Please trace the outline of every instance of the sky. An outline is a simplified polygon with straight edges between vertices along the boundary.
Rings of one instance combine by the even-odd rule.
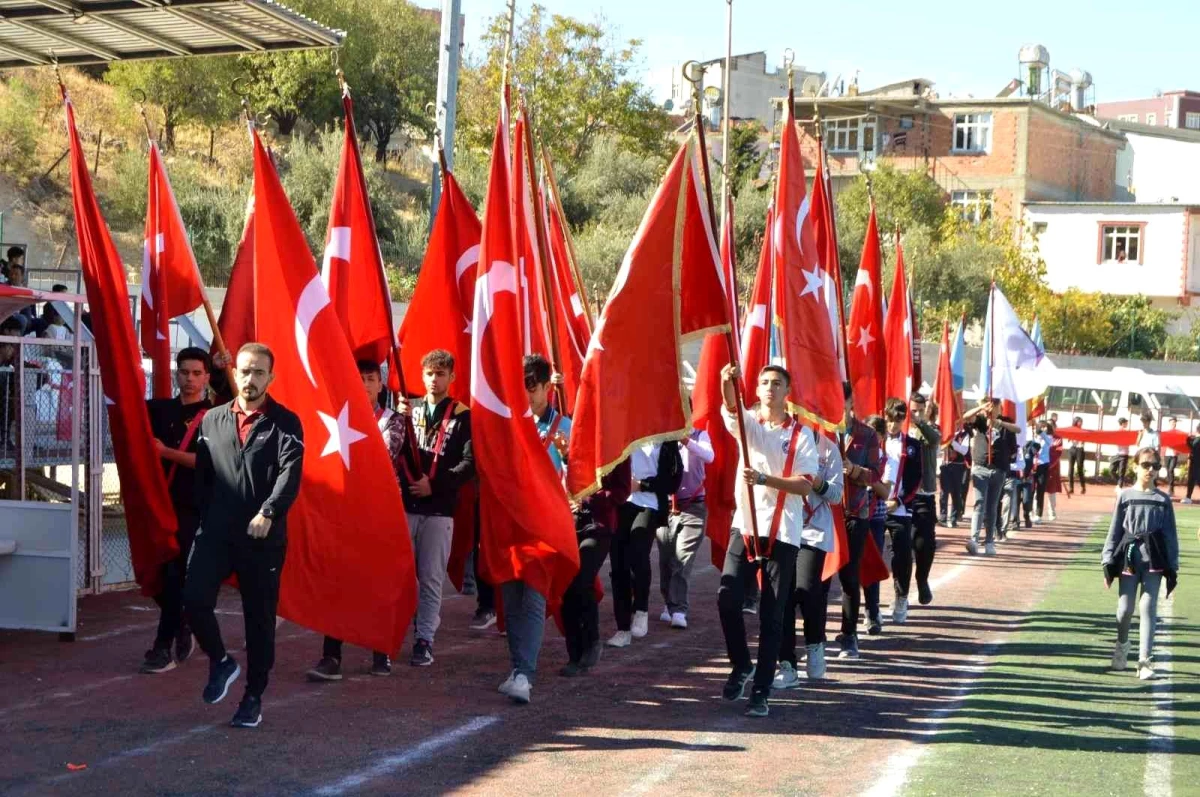
[[[779,65],[788,46],[796,52],[796,65],[850,79],[858,69],[862,89],[915,77],[932,79],[940,96],[994,96],[1018,73],[1017,52],[1024,43],[1038,43],[1050,50],[1050,67],[1066,72],[1078,67],[1093,73],[1097,102],[1148,97],[1156,90],[1200,89],[1200,65],[1186,31],[1200,30],[1200,5],[1193,0],[1082,0],[996,3],[930,0],[800,3],[793,0],[734,0],[733,53],[766,51],[769,65]],[[600,14],[625,39],[641,39],[645,76],[690,59],[707,60],[724,56],[726,1],[716,0],[540,0],[547,11],[593,21]],[[477,52],[486,20],[505,11],[505,0],[462,0],[468,51]],[[527,14],[532,2],[519,0],[517,17]],[[422,5],[438,5],[437,0],[421,0]]]

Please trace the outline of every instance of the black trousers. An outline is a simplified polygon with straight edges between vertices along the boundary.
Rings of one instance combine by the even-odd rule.
[[[1049,472],[1049,464],[1043,465],[1039,464],[1034,473],[1034,487],[1036,499],[1036,515],[1040,518],[1044,518],[1044,514],[1045,494]]]
[[[1194,457],[1189,460],[1188,466],[1189,472],[1186,497],[1190,499],[1195,487],[1200,484],[1200,469],[1196,466],[1200,466],[1200,461]]]
[[[773,681],[780,648],[783,619],[787,600],[793,589],[799,547],[776,541],[769,560],[764,562],[749,562],[745,554],[745,541],[736,530],[731,535],[718,591],[718,610],[730,662],[738,670],[745,672],[753,666],[747,641],[743,607],[746,579],[761,570],[763,577],[758,615],[759,623],[758,661],[753,686],[756,691],[769,690]],[[759,539],[760,544],[765,546],[765,539]]]
[[[343,641],[329,636],[324,636],[322,656],[336,659],[340,662],[343,656]],[[376,658],[387,657],[387,654],[374,650],[373,654]]]
[[[1164,457],[1168,487],[1168,494],[1173,495],[1176,479],[1175,473],[1178,463],[1178,455],[1168,455]]]
[[[782,621],[779,660],[796,664],[796,622],[798,609],[803,620],[803,632],[805,645],[824,643],[826,639],[825,628],[827,615],[826,584],[820,580],[826,556],[825,552],[806,545],[799,547],[795,567],[795,583],[786,600]]]
[[[927,585],[936,552],[936,533],[935,498],[932,494],[928,495],[919,494],[915,497],[912,507],[912,557],[915,568],[916,581],[918,585]],[[903,594],[907,594],[908,586],[906,582]]]
[[[599,642],[599,607],[594,588],[594,581],[610,550],[612,538],[609,532],[595,536],[580,536],[579,541],[580,570],[564,594],[561,609],[565,640],[570,662],[579,662],[587,651]]]
[[[880,582],[863,587],[864,598],[868,617],[878,617],[880,613]],[[886,542],[886,518],[874,518],[868,522],[870,533],[881,556],[884,554]]]
[[[482,572],[481,559],[479,548],[481,530],[480,505],[477,500],[474,516],[474,544],[472,562],[476,588],[477,610],[495,612],[494,586],[487,582]]]
[[[176,638],[183,629],[187,627],[184,609],[183,595],[188,558],[199,523],[199,518],[194,515],[183,513],[176,507],[179,528],[177,535],[180,551],[179,556],[161,567],[162,590],[153,598],[161,610],[154,644],[154,648],[160,650],[171,650]]]
[[[893,554],[891,563],[894,589],[896,597],[907,597],[911,581],[913,564],[912,533],[913,522],[911,516],[900,516],[889,514],[886,520],[886,531],[891,536]]]
[[[1128,468],[1129,459],[1129,455],[1119,455],[1112,460],[1112,467],[1113,473],[1117,480],[1117,486],[1122,489],[1125,485],[1126,476]]]
[[[870,532],[869,520],[850,517],[847,521],[847,533],[849,553],[849,560],[837,574],[842,588],[842,613],[841,634],[846,635],[856,635],[861,602],[860,575],[860,567],[867,537]]]
[[[1076,474],[1078,474],[1081,494],[1086,492],[1086,485],[1084,471],[1085,455],[1083,446],[1068,449],[1068,488],[1072,493],[1074,490]]]
[[[223,660],[226,652],[214,611],[221,583],[231,575],[236,575],[242,600],[247,656],[247,693],[260,697],[266,689],[275,654],[275,623],[281,577],[286,553],[286,545],[267,545],[264,541],[248,540],[234,543],[221,533],[201,529],[196,536],[189,561],[184,592],[184,602],[194,634],[201,648],[213,662]]]
[[[611,580],[615,618],[620,631],[630,631],[633,611],[648,611],[652,573],[650,562],[650,553],[657,529],[666,524],[666,514],[657,510],[641,508],[631,503],[624,503],[619,510],[618,529],[612,541],[611,550]]]
[[[939,479],[940,493],[940,516],[949,518],[950,523],[956,523],[963,518],[965,507],[965,493],[962,488],[963,480],[966,473],[966,467],[964,463],[953,463],[943,464],[940,469]],[[948,514],[948,504],[950,510]]]

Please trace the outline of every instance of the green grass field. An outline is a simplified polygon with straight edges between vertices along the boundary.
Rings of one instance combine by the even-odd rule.
[[[1025,617],[1016,634],[1002,646],[993,664],[984,670],[959,709],[947,717],[927,743],[931,746],[909,775],[905,792],[914,795],[1008,794],[1143,794],[1150,727],[1162,721],[1153,718],[1152,682],[1138,682],[1133,669],[1119,674],[1108,671],[1115,634],[1116,590],[1105,591],[1098,561],[1107,526],[1095,528],[1078,554],[1062,569],[1039,605]],[[1200,508],[1177,511],[1181,552],[1179,587],[1173,596],[1169,626],[1160,621],[1155,650],[1159,662],[1169,650],[1171,666],[1170,685],[1174,732],[1171,777],[1174,794],[1200,794],[1200,595],[1200,545],[1196,537]],[[1131,634],[1135,664],[1139,625],[1135,614]],[[1160,597],[1160,618],[1168,610]],[[1169,648],[1164,642],[1163,632],[1170,632]]]

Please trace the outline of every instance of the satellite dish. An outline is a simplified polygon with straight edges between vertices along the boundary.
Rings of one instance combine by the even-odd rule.
[[[706,103],[711,107],[718,105],[722,98],[723,92],[718,86],[707,86],[703,92],[703,96]]]
[[[669,112],[674,109],[674,103],[673,99],[669,98],[664,102],[663,107],[665,111]]]

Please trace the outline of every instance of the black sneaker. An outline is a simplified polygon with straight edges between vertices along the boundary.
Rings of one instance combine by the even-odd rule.
[[[938,524],[943,527],[946,527],[948,524],[948,519],[946,515],[941,515],[938,520]]]
[[[434,661],[431,643],[419,638],[414,645],[410,663],[413,666],[430,666]]]
[[[581,659],[580,664],[586,669],[590,669],[596,667],[599,663],[604,646],[602,642],[598,641],[585,651]]]
[[[243,697],[230,723],[231,727],[250,728],[258,727],[262,722],[261,698],[247,693]]]
[[[728,701],[736,701],[743,698],[755,672],[755,668],[753,665],[747,670],[741,670],[734,668],[729,677],[722,693],[723,698]]]
[[[227,655],[222,661],[210,663],[210,673],[208,682],[203,691],[203,700],[210,704],[216,704],[222,701],[227,694],[230,687],[240,674],[240,667],[231,656]]]
[[[392,675],[391,661],[389,656],[385,654],[377,652],[373,654],[373,662],[369,674],[373,676],[384,677]]]
[[[189,627],[185,626],[179,631],[176,637],[175,644],[175,658],[178,663],[182,663],[188,659],[194,651],[195,645],[193,635]]]
[[[920,605],[929,605],[933,600],[933,594],[928,582],[918,582],[918,598]]]
[[[570,678],[587,674],[588,668],[581,663],[572,661],[563,667],[560,671],[561,676]]]
[[[841,649],[838,655],[838,659],[843,659],[856,660],[860,658],[857,635],[841,635],[839,641]]]
[[[339,681],[343,679],[340,669],[340,662],[337,658],[326,656],[321,659],[316,666],[309,670],[306,674],[307,679],[311,682]]]
[[[882,624],[880,614],[874,614],[868,617],[868,624],[867,633],[872,636],[879,635],[882,630]]]
[[[758,611],[758,598],[746,598],[743,604],[742,613],[748,615],[756,615]]]
[[[497,621],[496,615],[494,611],[483,609],[479,609],[474,614],[469,627],[474,630],[485,630],[496,625]]]
[[[1033,524],[1032,523],[1031,519],[1027,517],[1025,520],[1025,528],[1027,529],[1031,529]]]
[[[769,690],[760,690],[756,689],[751,692],[748,706],[744,713],[746,717],[761,718],[767,717],[769,713],[768,700]]]
[[[155,674],[167,672],[175,668],[176,664],[172,657],[169,649],[152,648],[145,653],[144,660],[138,671],[144,674]]]

